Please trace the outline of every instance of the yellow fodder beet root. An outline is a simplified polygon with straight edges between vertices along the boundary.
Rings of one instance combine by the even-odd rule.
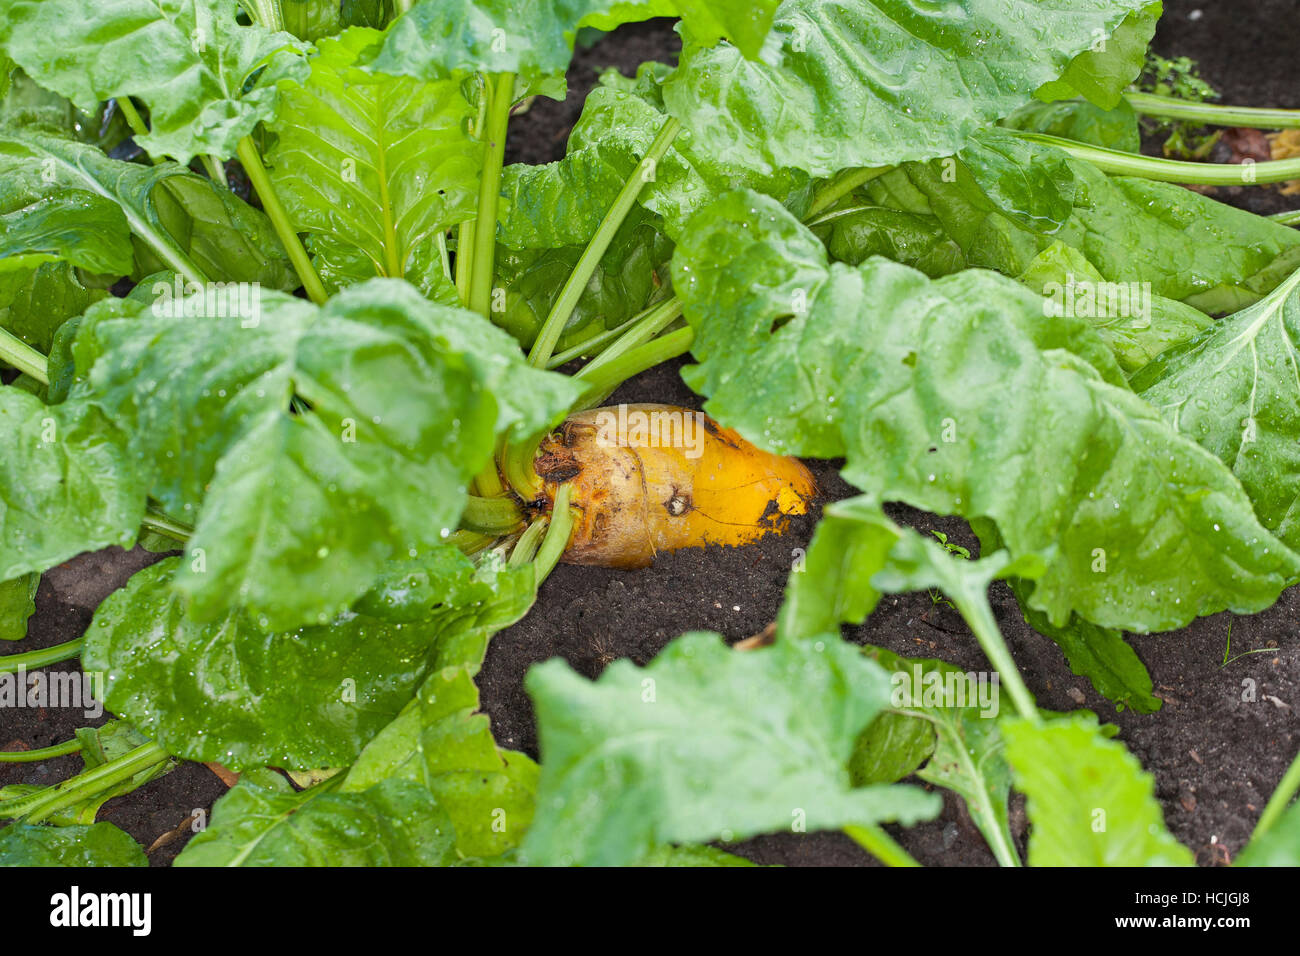
[[[743,545],[786,529],[790,516],[806,513],[817,488],[812,475],[800,461],[758,449],[732,430],[723,428],[700,412],[668,405],[638,404],[588,410],[574,415],[541,443],[535,465],[549,505],[560,485],[569,484],[575,526],[562,560],[568,563],[624,568],[647,567],[658,552],[712,544]]]

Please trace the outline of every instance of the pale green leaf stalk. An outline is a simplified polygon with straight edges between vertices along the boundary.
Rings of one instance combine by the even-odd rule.
[[[627,181],[607,213],[566,283],[541,329],[529,353],[529,364],[539,368],[546,367],[567,321],[583,292],[590,277],[612,240],[615,233],[632,207],[645,184],[653,177],[654,171],[680,129],[680,123],[670,118],[664,125],[636,171]]]
[[[516,77],[512,72],[488,75],[482,93],[486,100],[485,120],[480,134],[485,148],[480,180],[476,222],[477,226],[474,236],[467,306],[487,318],[491,318],[495,254],[497,212],[500,196],[500,181],[510,112],[513,105]]]

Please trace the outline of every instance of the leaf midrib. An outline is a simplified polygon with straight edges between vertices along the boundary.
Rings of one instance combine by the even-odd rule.
[[[388,180],[386,135],[387,130],[385,121],[387,113],[385,102],[386,97],[384,87],[379,84],[374,100],[375,113],[374,120],[378,184],[380,192],[379,200],[384,227],[384,245],[386,276],[400,279],[404,274]]]

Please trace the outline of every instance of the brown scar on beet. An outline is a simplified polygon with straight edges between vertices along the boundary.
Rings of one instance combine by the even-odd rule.
[[[700,415],[705,425],[705,431],[709,433],[720,441],[726,442],[733,447],[736,447],[736,442],[728,441],[723,434],[723,429],[713,420],[706,415]]]
[[[763,513],[756,524],[775,530],[783,530],[788,522],[788,515],[782,511],[777,500],[772,498],[767,504]]]
[[[716,422],[708,416],[703,416],[703,424],[706,431],[721,443],[733,448],[738,448],[739,446],[734,440],[724,434]]]
[[[680,492],[674,487],[670,496],[664,503],[663,506],[668,513],[675,517],[683,515],[692,510],[693,506],[690,496]]]
[[[536,458],[534,462],[534,467],[537,475],[545,481],[553,483],[560,483],[568,481],[578,476],[582,470],[582,466],[572,454],[561,452],[547,452]]]

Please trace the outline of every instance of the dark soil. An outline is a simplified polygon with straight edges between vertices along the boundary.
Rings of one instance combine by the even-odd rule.
[[[1164,12],[1153,45],[1156,52],[1168,58],[1187,56],[1199,63],[1202,77],[1221,93],[1223,103],[1267,107],[1300,108],[1300,87],[1294,81],[1293,26],[1297,8],[1293,0],[1202,0],[1164,0]]]
[[[1171,830],[1206,864],[1223,863],[1239,850],[1300,742],[1300,642],[1295,634],[1300,597],[1294,589],[1264,614],[1241,618],[1226,614],[1203,619],[1184,631],[1130,639],[1152,674],[1165,706],[1156,714],[1119,713],[1068,668],[1055,645],[1025,626],[1009,590],[998,584],[991,593],[996,616],[1030,688],[1044,707],[1065,710],[1086,706],[1121,727],[1121,737],[1154,776]],[[522,622],[494,637],[478,684],[500,743],[536,754],[536,731],[522,679],[532,664],[559,655],[593,678],[614,658],[648,662],[669,640],[687,630],[709,628],[735,641],[761,631],[776,615],[795,548],[806,546],[814,522],[810,517],[785,536],[740,549],[713,548],[665,555],[649,570],[626,572],[559,566],[544,586],[536,606]],[[1168,0],[1155,48],[1166,56],[1188,55],[1201,61],[1201,75],[1233,103],[1300,107],[1300,87],[1294,84],[1293,0],[1221,3]],[[513,122],[507,161],[556,161],[598,70],[613,65],[629,75],[643,59],[672,59],[680,43],[667,23],[655,22],[624,28],[576,55],[565,103],[539,100]],[[33,649],[77,638],[99,602],[154,556],[113,549],[80,557],[44,575],[28,639],[13,650]],[[882,645],[907,655],[943,658],[969,669],[988,669],[981,652],[959,617],[924,594],[886,598],[863,627],[845,631],[852,641]],[[188,764],[134,793],[107,803],[101,815],[149,846],[215,800],[226,789],[206,767]],[[897,834],[901,843],[926,865],[990,865],[993,860],[959,802],[948,795],[941,819]],[[870,864],[870,858],[839,834],[782,834],[752,840],[731,848],[759,862],[798,865]],[[65,740],[86,721],[77,710],[16,710],[0,714],[0,749],[32,749]],[[642,375],[617,392],[610,401],[658,401],[698,407],[698,399],[681,383],[676,362]],[[79,757],[38,764],[0,765],[0,784],[58,781],[78,769]],[[1296,204],[1269,187],[1220,191],[1218,198],[1268,213]],[[922,530],[939,529],[974,550],[974,540],[962,522],[895,508],[895,517]],[[852,495],[831,463],[811,462],[826,501]],[[154,865],[167,865],[185,842],[188,830],[150,855]],[[1015,812],[1012,825],[1023,840],[1024,815]]]
[[[540,97],[533,100],[526,111],[512,118],[505,156],[505,163],[543,164],[563,159],[569,132],[579,118],[586,95],[598,82],[599,74],[612,67],[629,76],[633,76],[639,63],[657,61],[675,64],[681,43],[669,20],[653,20],[622,27],[591,46],[578,45],[567,76],[568,94],[563,102]]]
[[[1199,63],[1201,77],[1220,93],[1223,104],[1289,108],[1300,108],[1300,86],[1294,82],[1294,55],[1285,38],[1298,10],[1293,0],[1240,0],[1236,2],[1181,0],[1165,0],[1165,10],[1152,48],[1166,59],[1187,56]],[[1240,186],[1200,190],[1206,194],[1263,216],[1295,208],[1297,196],[1283,196],[1277,188]],[[1227,142],[1220,141],[1208,157],[1213,162],[1238,162]],[[1144,148],[1157,155],[1158,141],[1144,136]]]

